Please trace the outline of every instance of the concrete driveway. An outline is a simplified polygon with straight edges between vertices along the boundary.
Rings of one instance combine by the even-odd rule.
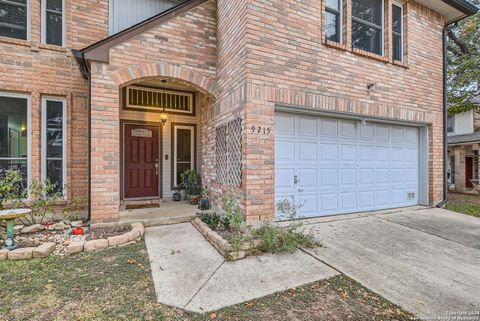
[[[446,320],[447,313],[454,312],[461,313],[466,312],[475,314],[473,320],[480,320],[480,304],[480,219],[439,209],[417,209],[394,212],[368,215],[353,215],[319,219],[307,226],[322,243],[324,247],[308,252],[319,260],[351,277],[378,294],[425,319],[436,317]]]

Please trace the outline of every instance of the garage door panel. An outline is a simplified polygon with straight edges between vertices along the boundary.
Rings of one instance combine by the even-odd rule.
[[[338,184],[338,170],[339,169],[336,168],[332,169],[320,169],[320,173],[319,186],[321,188],[336,189]]]
[[[285,136],[293,136],[295,133],[295,118],[290,115],[284,114],[277,114],[275,118],[275,129],[276,135],[280,136],[284,135]]]
[[[318,208],[317,194],[303,194],[298,197],[298,202],[299,206],[298,213],[301,216],[309,217],[316,216],[319,211]]]
[[[289,115],[275,122],[287,127],[280,131],[276,130],[276,201],[295,196],[298,203],[306,202],[298,212],[305,217],[329,215],[413,205],[418,204],[418,186],[419,172],[418,129],[395,125],[372,123],[364,125],[359,121],[320,117]],[[294,181],[295,175],[299,180]]]
[[[317,214],[321,214],[324,213],[327,215],[331,214],[335,214],[338,210],[338,193],[327,193],[323,194],[320,194],[318,199],[319,201],[319,209],[321,211]]]
[[[357,208],[357,193],[355,192],[343,192],[341,193],[340,194],[340,206],[339,210],[342,212],[356,210]]]
[[[292,141],[277,140],[276,144],[275,145],[276,162],[293,162],[295,159],[295,143]]]
[[[340,121],[340,138],[349,140],[354,139],[356,140],[357,136],[357,125],[355,121],[347,121],[344,120]]]
[[[341,152],[340,155],[340,162],[345,163],[352,162],[356,162],[357,158],[357,146],[355,145],[342,144],[340,148]]]
[[[306,137],[317,137],[318,133],[317,134],[318,126],[318,121],[316,117],[309,117],[299,116],[297,122],[298,126],[297,127],[297,133],[295,133],[299,136]]]
[[[320,121],[321,135],[322,137],[337,138],[338,134],[338,124],[337,120],[333,119],[325,118],[321,118]]]
[[[320,147],[320,160],[323,162],[333,162],[336,164],[338,161],[338,145],[334,144],[327,144],[321,143],[319,149]]]
[[[317,142],[316,142],[301,141],[297,143],[298,148],[297,149],[297,155],[296,159],[301,162],[317,162]]]
[[[277,168],[276,170],[275,185],[277,190],[287,190],[289,191],[295,189],[294,177],[295,173],[295,168]]]
[[[315,168],[299,168],[297,172],[298,174],[298,188],[305,189],[311,189],[316,190],[318,189],[317,178],[317,169]]]
[[[344,169],[340,169],[340,187],[356,186],[357,182],[357,171],[358,170],[354,169],[342,168]]]

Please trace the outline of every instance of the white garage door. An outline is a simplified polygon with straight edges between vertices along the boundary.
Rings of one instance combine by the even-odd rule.
[[[368,123],[364,125],[359,121],[322,117],[277,113],[275,129],[276,133],[276,169],[275,173],[277,220],[284,216],[278,205],[282,200],[294,198],[297,204],[302,205],[297,212],[300,216],[311,217],[409,206],[418,204],[419,176],[419,133],[418,128],[377,123]]]

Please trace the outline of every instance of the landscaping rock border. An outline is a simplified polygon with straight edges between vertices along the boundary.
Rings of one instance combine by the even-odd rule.
[[[67,254],[71,255],[76,253],[100,250],[120,246],[137,242],[143,238],[144,234],[144,228],[143,223],[131,223],[131,230],[123,234],[102,239],[98,239],[86,241],[80,241],[71,243],[67,248]],[[10,251],[4,249],[0,249],[0,261],[5,260],[22,260],[34,258],[41,258],[49,256],[55,250],[55,243],[51,242],[47,242],[35,247],[20,248]]]
[[[228,260],[233,261],[239,260],[244,258],[248,255],[254,252],[261,244],[261,240],[246,241],[242,243],[239,251],[235,251],[232,245],[226,240],[218,233],[214,231],[205,223],[198,217],[191,222],[194,227],[203,235],[205,239],[213,245],[218,252]]]

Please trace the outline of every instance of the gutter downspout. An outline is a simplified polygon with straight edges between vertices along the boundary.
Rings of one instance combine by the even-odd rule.
[[[88,116],[88,140],[87,144],[88,152],[87,179],[88,177],[87,188],[88,199],[87,208],[87,214],[88,212],[87,220],[90,221],[91,219],[91,209],[92,205],[91,198],[91,158],[91,130],[92,126],[91,125],[91,118],[92,114],[91,103],[91,94],[92,90],[91,81],[91,74],[87,66],[85,59],[82,54],[83,61],[88,71],[88,96],[87,100]]]
[[[443,137],[444,159],[443,169],[444,171],[443,194],[443,200],[436,205],[437,208],[443,208],[448,200],[448,182],[447,178],[448,174],[448,147],[447,128],[448,106],[447,83],[447,29],[451,24],[444,26],[442,34],[443,42],[443,109],[444,113],[443,122]]]

